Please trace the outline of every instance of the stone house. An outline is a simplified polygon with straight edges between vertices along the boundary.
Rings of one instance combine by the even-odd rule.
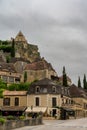
[[[25,110],[27,105],[27,91],[11,91],[5,90],[3,93],[4,98],[0,99],[0,109],[2,113],[2,115],[22,115],[22,112],[23,114]]]
[[[87,116],[87,94],[83,88],[78,88],[76,85],[72,84],[69,88],[70,95],[74,103],[74,107],[73,108],[76,112],[76,116],[79,117],[83,117]]]
[[[59,117],[59,112],[60,110],[55,107],[60,107],[62,102],[61,101],[61,96],[60,92],[61,90],[60,86],[58,86],[51,80],[46,78],[44,79],[43,79],[34,83],[31,85],[27,94],[27,104],[28,110],[27,108],[26,112],[35,112],[40,111],[38,112],[43,111],[41,112],[48,114],[46,115],[55,116],[55,114],[58,114]]]
[[[17,71],[15,69],[14,65],[11,63],[0,62],[0,78],[5,82],[8,84],[15,83],[19,83],[21,80],[21,74],[17,73]]]
[[[27,74],[27,82],[31,82],[35,80],[40,80],[46,78],[51,79],[51,76],[57,76],[57,74],[53,68],[52,65],[42,58],[41,60],[31,63],[27,64],[24,70],[24,73],[26,70]]]

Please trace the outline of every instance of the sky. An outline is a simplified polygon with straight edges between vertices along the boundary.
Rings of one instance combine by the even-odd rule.
[[[79,75],[80,77],[83,85],[83,78],[84,74],[87,74],[87,0],[0,0],[0,39],[2,40],[6,40],[11,38],[12,37],[16,38],[15,37],[20,30],[22,31],[26,38],[29,43],[32,44],[38,45],[39,51],[41,53],[41,57],[45,57],[46,60],[51,63],[53,67],[56,71],[59,77],[60,76],[62,75],[63,66],[65,66],[67,75],[71,78],[73,83],[77,84],[78,78]]]

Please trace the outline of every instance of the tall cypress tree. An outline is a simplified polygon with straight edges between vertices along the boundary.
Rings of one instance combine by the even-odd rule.
[[[87,84],[86,79],[86,75],[84,73],[83,84],[83,88],[86,89],[87,89]]]
[[[24,75],[24,82],[28,81],[27,80],[27,72],[25,70]]]
[[[78,78],[78,88],[81,88],[81,84],[80,75]]]
[[[12,40],[12,44],[11,53],[11,57],[15,57],[15,42],[13,38]]]
[[[65,65],[63,68],[63,86],[67,87],[68,86],[67,83],[67,77],[65,69]]]

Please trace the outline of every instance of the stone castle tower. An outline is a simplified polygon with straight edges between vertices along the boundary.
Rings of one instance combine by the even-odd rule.
[[[31,62],[33,62],[39,59],[40,59],[40,53],[38,51],[38,46],[37,45],[33,45],[28,43],[25,37],[21,31],[19,31],[19,32],[15,38],[14,41],[15,39],[15,57],[18,58],[23,58],[29,60]]]

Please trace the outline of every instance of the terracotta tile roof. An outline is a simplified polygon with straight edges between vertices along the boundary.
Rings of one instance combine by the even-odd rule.
[[[85,89],[79,88],[75,85],[74,84],[70,86],[69,89],[69,90],[71,97],[80,97],[87,98],[86,93],[84,90]]]
[[[0,71],[11,72],[15,72],[16,74],[16,71],[14,65],[11,63],[0,62]]]
[[[27,94],[27,91],[13,91],[5,90],[3,93],[4,96],[22,96]]]
[[[41,70],[45,69],[54,70],[51,64],[49,63],[45,60],[39,60],[41,61],[34,62],[26,65],[25,70]]]

